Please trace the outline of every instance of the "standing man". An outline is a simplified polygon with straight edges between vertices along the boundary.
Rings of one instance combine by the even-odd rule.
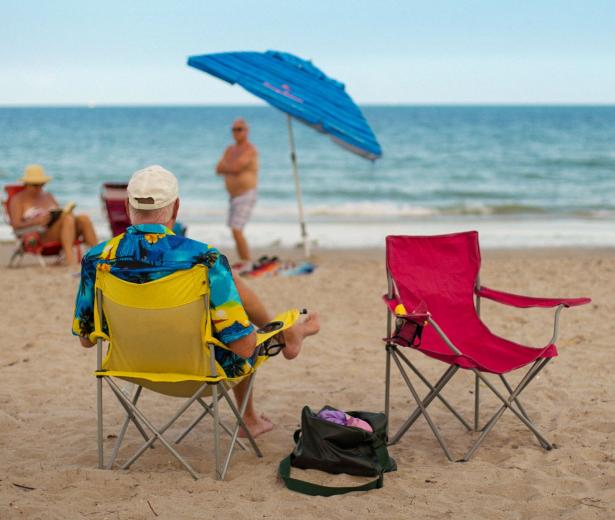
[[[256,202],[257,194],[258,154],[256,149],[248,140],[248,126],[245,120],[240,118],[234,121],[231,129],[235,143],[227,147],[216,168],[216,174],[224,176],[225,185],[230,197],[230,203],[228,219],[228,224],[231,229],[240,261],[247,267],[251,259],[248,244],[243,234],[243,230],[251,214]]]

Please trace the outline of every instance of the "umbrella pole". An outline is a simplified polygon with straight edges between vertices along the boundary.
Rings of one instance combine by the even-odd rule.
[[[289,136],[289,142],[291,153],[291,160],[294,179],[296,196],[298,207],[301,232],[302,242],[305,258],[309,258],[310,254],[310,250],[304,215],[300,183],[295,146],[291,117],[287,115],[288,130]]]

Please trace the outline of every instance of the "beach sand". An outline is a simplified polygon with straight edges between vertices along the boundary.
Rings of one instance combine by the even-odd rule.
[[[272,359],[258,374],[256,389],[257,406],[275,422],[275,429],[259,439],[264,458],[258,460],[249,452],[236,451],[226,482],[214,481],[210,424],[203,425],[180,445],[180,450],[203,476],[195,482],[161,446],[149,451],[128,471],[96,470],[95,351],[82,349],[69,333],[77,280],[64,268],[42,269],[34,265],[11,270],[5,268],[10,247],[0,247],[0,518],[39,518],[138,519],[165,518],[326,518],[591,519],[615,519],[615,379],[613,375],[615,324],[615,250],[585,249],[501,250],[485,251],[481,280],[488,287],[537,296],[592,296],[591,305],[563,311],[559,343],[560,354],[528,389],[523,401],[529,414],[558,449],[544,452],[530,432],[508,411],[469,463],[448,463],[422,417],[389,453],[398,461],[399,471],[385,475],[384,489],[332,498],[310,497],[287,491],[276,478],[277,463],[293,449],[292,434],[297,427],[303,404],[317,409],[326,403],[344,409],[383,410],[385,353],[381,339],[385,331],[385,311],[380,298],[386,287],[382,250],[318,252],[318,270],[309,277],[257,279],[249,282],[274,312],[295,305],[322,312],[322,334],[310,340],[297,360]],[[517,341],[544,344],[552,333],[552,311],[510,309],[485,301],[482,316],[494,331]],[[461,457],[476,435],[467,431],[437,402],[429,409],[456,457]],[[460,371],[445,394],[471,417],[473,377]],[[173,413],[179,402],[147,394],[142,406],[158,424]],[[393,431],[408,414],[409,400],[400,377],[394,376],[392,427]],[[106,435],[115,434],[122,415],[106,388]],[[335,486],[363,480],[352,477],[323,475],[295,470],[299,476]],[[445,366],[411,351],[409,355],[428,376],[435,378]],[[483,420],[498,405],[484,390]],[[141,437],[130,427],[128,448],[137,448]],[[105,446],[108,454],[115,439],[107,437]]]

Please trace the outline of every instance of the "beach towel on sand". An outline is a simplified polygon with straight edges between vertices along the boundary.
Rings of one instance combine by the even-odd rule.
[[[292,261],[282,261],[276,256],[265,256],[261,257],[247,269],[241,264],[236,264],[232,267],[239,270],[241,276],[248,278],[256,278],[272,276],[300,276],[310,274],[316,269],[316,264],[306,261],[296,263]]]

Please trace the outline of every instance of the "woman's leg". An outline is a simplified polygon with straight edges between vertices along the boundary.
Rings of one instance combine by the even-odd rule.
[[[66,264],[70,266],[75,264],[74,245],[77,236],[76,231],[76,225],[75,218],[70,212],[61,216],[61,228],[60,239],[65,257]]]
[[[48,242],[61,242],[67,265],[73,265],[75,262],[75,256],[73,251],[73,247],[76,236],[76,224],[74,216],[70,213],[66,213],[61,215],[59,219],[52,225],[42,237],[43,243]]]
[[[93,225],[89,217],[82,214],[75,217],[76,224],[77,236],[82,236],[87,246],[92,247],[96,245],[98,241]]]

